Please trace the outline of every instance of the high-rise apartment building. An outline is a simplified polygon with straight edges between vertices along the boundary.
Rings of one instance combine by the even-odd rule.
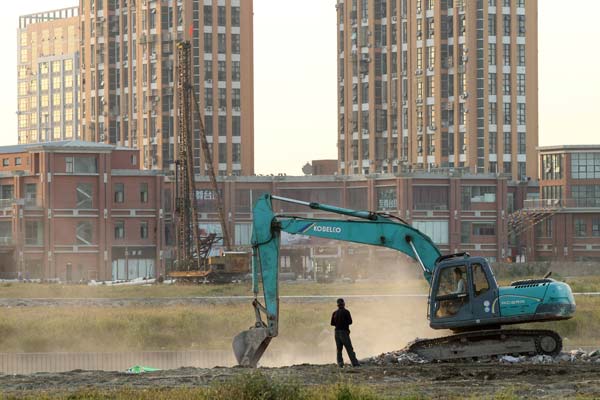
[[[536,147],[538,143],[537,22],[537,0],[337,0],[339,90],[338,95],[339,124],[338,141],[340,174],[357,174],[438,168],[467,168],[473,172],[506,173],[519,180],[537,176]]]
[[[148,169],[172,169],[176,153],[178,114],[176,96],[176,43],[182,40],[190,40],[192,44],[194,84],[209,141],[212,145],[214,167],[220,175],[249,175],[253,173],[253,39],[252,0],[175,0],[163,1],[141,0],[80,0],[81,21],[82,89],[82,137],[86,140],[105,142],[139,149],[142,167]],[[195,140],[195,164],[199,174],[205,169],[200,149],[199,125],[197,119],[194,130]]]
[[[79,135],[79,22],[77,6],[21,16],[17,33],[18,47],[18,78],[18,143],[27,143],[77,139]]]

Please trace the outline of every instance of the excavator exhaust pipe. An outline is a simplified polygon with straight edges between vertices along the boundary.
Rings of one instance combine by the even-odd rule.
[[[255,368],[269,344],[272,338],[269,334],[268,328],[264,327],[253,327],[236,335],[233,341],[233,351],[239,366]]]

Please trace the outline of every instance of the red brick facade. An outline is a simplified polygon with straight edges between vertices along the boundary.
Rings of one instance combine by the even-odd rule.
[[[68,141],[0,148],[0,158],[9,160],[0,170],[0,278],[24,277],[72,281],[121,279],[164,274],[172,263],[174,236],[173,198],[174,180],[162,171],[141,170],[137,151],[96,143]],[[561,164],[564,177],[558,182],[543,173],[539,188],[535,182],[510,183],[502,176],[482,174],[462,175],[456,172],[371,175],[363,176],[318,175],[299,177],[277,176],[219,177],[219,183],[225,204],[228,226],[235,248],[248,249],[250,244],[252,204],[258,196],[267,192],[286,197],[320,202],[355,209],[369,209],[396,215],[431,236],[443,252],[467,251],[494,260],[542,260],[555,259],[574,260],[600,257],[600,217],[595,198],[581,197],[581,190],[572,188],[600,180],[570,179],[570,156],[566,155]],[[380,249],[315,239],[284,237],[282,241],[282,266],[292,268],[305,266],[319,257],[335,257],[348,260],[358,259],[360,254],[395,258],[394,254]],[[548,200],[548,186],[561,186],[564,194],[560,200],[564,206],[549,220],[527,228],[520,237],[510,238],[511,229],[507,222],[514,212]],[[200,177],[197,183],[196,199],[199,210],[201,231],[221,232],[214,197],[207,177]],[[309,217],[333,217],[291,204],[274,203],[276,211]],[[573,199],[573,190],[579,190],[578,200]]]

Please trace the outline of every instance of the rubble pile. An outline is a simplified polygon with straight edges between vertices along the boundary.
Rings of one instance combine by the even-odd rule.
[[[520,356],[507,355],[494,357],[483,357],[474,361],[478,363],[488,363],[495,362],[503,364],[514,364],[518,363],[525,364],[553,364],[576,363],[596,363],[600,364],[600,350],[595,350],[588,352],[581,349],[578,349],[567,352],[563,352],[554,357],[548,355]],[[417,354],[404,350],[392,351],[394,352],[383,353],[377,356],[371,357],[362,361],[364,363],[385,366],[396,364],[402,365],[430,363],[431,361],[423,358]],[[454,360],[459,362],[463,360]],[[473,362],[473,360],[468,361]]]

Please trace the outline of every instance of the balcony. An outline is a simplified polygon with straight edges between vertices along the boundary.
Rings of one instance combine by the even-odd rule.
[[[554,210],[577,209],[600,209],[600,198],[595,198],[592,197],[588,198],[581,198],[559,199],[540,199],[524,200],[524,209],[533,210]]]

